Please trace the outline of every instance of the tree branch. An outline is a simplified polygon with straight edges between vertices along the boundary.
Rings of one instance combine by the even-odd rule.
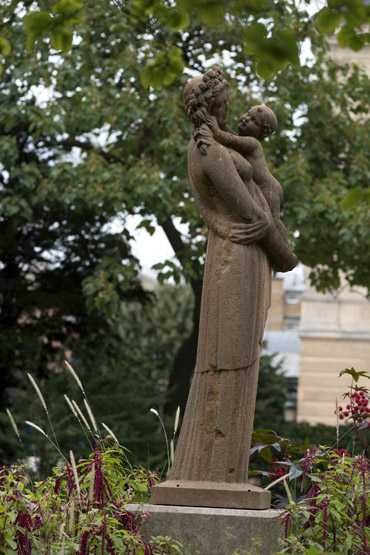
[[[121,158],[98,147],[97,147],[88,141],[81,141],[74,139],[68,139],[59,141],[56,143],[49,141],[42,141],[43,146],[55,146],[72,147],[76,147],[80,148],[84,150],[92,150],[101,156],[109,162],[119,163],[126,166],[127,165],[126,161]]]
[[[186,247],[180,232],[176,228],[173,223],[171,216],[168,216],[164,223],[162,223],[162,227],[180,263],[184,266],[186,255]]]

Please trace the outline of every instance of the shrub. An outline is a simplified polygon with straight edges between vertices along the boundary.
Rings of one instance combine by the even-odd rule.
[[[147,555],[181,553],[179,544],[167,538],[159,537],[147,542],[140,536],[140,525],[149,515],[137,517],[129,509],[127,505],[132,502],[144,502],[149,500],[150,487],[158,480],[158,474],[150,472],[142,468],[134,468],[129,464],[124,449],[117,444],[111,444],[106,440],[97,440],[96,447],[87,459],[75,462],[72,453],[70,463],[66,462],[54,468],[51,476],[28,489],[29,473],[27,466],[1,467],[0,472],[0,553],[17,553],[21,555],[30,555],[34,553],[60,554],[75,553],[85,554],[99,553]]]
[[[370,552],[370,501],[370,465],[368,460],[362,456],[352,457],[345,453],[341,455],[333,451],[324,453],[319,449],[308,451],[306,458],[301,461],[301,466],[307,473],[312,484],[307,494],[301,499],[286,506],[282,519],[285,530],[286,547],[281,553],[297,554],[306,553],[308,548],[313,553],[330,553],[350,555],[363,555]]]
[[[357,372],[352,368],[341,371],[340,375],[346,374],[352,376],[352,383],[348,392],[344,394],[345,406],[338,406],[336,411],[338,422],[346,419],[351,424],[339,438],[339,426],[337,433],[336,449],[332,448],[310,447],[298,463],[294,463],[287,457],[284,461],[280,461],[279,473],[275,470],[276,483],[283,482],[289,499],[289,504],[285,504],[285,510],[282,516],[282,523],[285,529],[286,548],[280,553],[315,555],[322,553],[329,555],[364,555],[370,553],[370,449],[369,432],[370,426],[369,391],[366,387],[358,385],[359,378],[370,378],[365,372]],[[360,455],[350,455],[345,448],[339,449],[339,443],[354,432],[357,436],[361,451]],[[295,483],[296,488],[289,488],[287,482]],[[290,472],[283,472],[284,465]],[[301,496],[297,498],[297,488]]]
[[[66,362],[66,367],[81,391],[87,419],[79,406],[65,395],[65,400],[84,433],[88,444],[96,446],[88,457],[79,459],[76,465],[74,454],[70,449],[68,460],[60,448],[43,394],[32,376],[28,376],[47,417],[52,438],[39,426],[30,421],[26,421],[29,430],[39,432],[55,450],[59,462],[48,477],[34,485],[30,467],[26,465],[0,467],[0,553],[26,555],[34,553],[57,554],[78,553],[82,555],[99,553],[149,555],[181,553],[180,544],[166,537],[158,537],[146,542],[140,535],[140,525],[150,516],[145,514],[138,517],[127,508],[131,502],[145,502],[149,500],[151,486],[159,479],[159,472],[151,472],[141,467],[133,467],[128,460],[125,449],[119,443],[113,432],[102,422],[103,427],[112,439],[103,439],[87,399],[84,387],[74,369]],[[6,410],[15,435],[24,449],[22,438],[11,412]]]

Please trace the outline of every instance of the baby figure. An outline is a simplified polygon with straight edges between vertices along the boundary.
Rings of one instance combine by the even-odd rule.
[[[224,146],[234,149],[242,155],[251,165],[253,169],[253,180],[260,188],[270,208],[272,216],[279,231],[283,238],[288,241],[286,229],[280,218],[280,201],[282,194],[282,188],[279,182],[273,177],[268,168],[266,162],[263,149],[260,141],[272,134],[277,129],[277,119],[273,111],[269,108],[265,106],[254,106],[246,113],[241,116],[238,121],[238,135],[221,130],[217,124],[212,126],[213,135],[215,140]]]

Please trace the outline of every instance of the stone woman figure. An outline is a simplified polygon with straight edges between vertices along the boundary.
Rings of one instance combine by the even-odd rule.
[[[203,286],[197,361],[183,423],[169,480],[173,481],[246,483],[248,479],[248,465],[258,374],[260,349],[271,294],[271,269],[268,252],[279,258],[280,269],[293,269],[296,259],[290,248],[279,235],[264,196],[252,179],[252,167],[241,154],[216,142],[210,128],[212,116],[216,118],[220,128],[226,127],[228,115],[228,85],[219,66],[190,81],[183,92],[188,116],[195,126],[189,145],[188,158],[189,176],[194,196],[202,216],[210,229],[207,250]]]

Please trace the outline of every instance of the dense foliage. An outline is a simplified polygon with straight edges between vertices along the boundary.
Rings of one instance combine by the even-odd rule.
[[[315,555],[322,553],[332,553],[336,555],[362,555],[369,552],[370,540],[370,531],[369,524],[370,514],[368,500],[370,489],[370,467],[368,459],[361,456],[351,457],[348,453],[326,452],[312,448],[301,462],[301,468],[308,475],[312,486],[303,498],[287,505],[282,520],[285,527],[287,546],[282,552],[294,555],[309,553]]]
[[[270,25],[269,18],[273,11],[278,11],[281,15],[295,7],[295,3],[287,0],[283,9],[282,2],[265,0],[250,0],[246,2],[239,0],[216,0],[210,3],[205,0],[179,0],[170,3],[165,0],[137,0],[123,3],[122,0],[113,0],[115,4],[131,22],[154,20],[173,32],[174,37],[178,31],[187,30],[192,20],[207,26],[240,26],[242,30],[241,42],[244,53],[252,56],[257,59],[256,71],[262,78],[271,78],[277,71],[285,68],[289,63],[296,67],[299,66],[299,46],[302,39],[299,27],[276,28]],[[35,9],[35,4],[30,1],[24,1],[25,6],[31,6],[32,10],[25,18],[24,29],[28,37],[27,47],[30,51],[39,39],[48,38],[53,49],[68,52],[73,46],[73,24],[84,19],[84,4],[76,0],[45,0],[39,3],[41,10]],[[314,4],[316,28],[321,32],[330,35],[336,32],[339,45],[358,51],[370,38],[363,25],[370,21],[370,8],[366,0],[327,0],[320,10],[312,0],[304,0],[307,5]],[[156,56],[148,55],[149,60],[143,70],[141,77],[143,84],[155,87],[171,84],[182,72],[184,66],[182,58],[184,51],[178,45],[174,47],[172,42],[163,42],[161,51]],[[10,43],[5,37],[0,37],[0,54],[7,56],[10,50]]]
[[[156,419],[149,409],[154,408],[162,415],[166,397],[169,377],[176,352],[191,330],[192,297],[190,287],[163,285],[153,291],[151,301],[144,304],[137,302],[123,303],[117,316],[111,320],[107,337],[95,343],[95,337],[80,337],[66,343],[67,355],[72,356],[72,364],[80,377],[90,403],[94,410],[98,424],[105,422],[131,453],[130,459],[133,463],[164,471],[166,467],[166,452],[165,439]],[[71,448],[76,454],[87,456],[91,448],[77,420],[69,408],[64,395],[78,404],[87,417],[83,393],[60,358],[50,365],[48,379],[40,382],[40,389],[47,405],[61,450],[67,453]],[[54,465],[58,456],[52,445],[36,432],[25,425],[25,421],[32,421],[45,430],[50,429],[47,415],[29,380],[26,376],[16,388],[9,388],[12,403],[11,408],[15,420],[24,437],[28,456],[35,455],[42,459],[42,475]],[[4,413],[4,435],[0,436],[2,461],[9,463],[25,456],[10,430],[9,421]],[[173,427],[175,411],[168,418],[168,428]]]
[[[317,61],[279,72],[269,81],[257,78],[252,58],[245,51],[244,29],[251,21],[251,11],[232,14],[219,26],[206,26],[196,17],[191,17],[185,30],[170,28],[149,12],[143,19],[104,0],[85,4],[83,17],[70,11],[68,17],[61,12],[74,1],[55,2],[53,16],[47,13],[51,5],[49,1],[7,0],[0,5],[2,64],[0,87],[0,287],[1,291],[0,334],[0,390],[3,406],[12,400],[9,388],[22,387],[28,370],[41,379],[47,377],[62,348],[68,346],[74,356],[78,342],[92,350],[85,360],[95,360],[97,349],[109,343],[112,322],[122,301],[146,298],[136,279],[139,264],[132,255],[126,221],[128,214],[141,215],[141,225],[151,232],[155,223],[163,228],[174,250],[175,258],[163,262],[162,276],[180,279],[182,274],[190,282],[195,294],[192,335],[176,360],[170,380],[170,391],[185,397],[195,358],[202,269],[207,232],[191,197],[187,178],[186,153],[191,126],[186,119],[181,98],[185,81],[215,60],[225,64],[231,95],[230,124],[253,103],[268,103],[276,110],[280,130],[265,145],[266,157],[284,189],[283,219],[293,237],[295,249],[301,261],[312,267],[314,283],[323,290],[338,286],[340,271],[351,284],[367,286],[368,208],[361,203],[350,211],[343,211],[341,201],[350,190],[368,188],[370,172],[367,134],[369,79],[358,70],[324,61],[326,47],[306,13],[287,0],[265,5],[264,19],[275,34],[290,28],[299,35],[299,43],[310,39]],[[175,68],[180,48],[187,73],[175,75],[170,85],[152,89],[142,75],[149,60],[158,60],[167,48]],[[44,10],[47,32],[40,34],[33,49],[29,42],[32,25],[24,28],[25,15],[31,10]],[[70,50],[59,32],[50,47],[51,26],[62,24],[73,25],[74,41]],[[181,234],[176,226],[179,220],[189,225],[187,235]],[[91,369],[92,377],[108,371],[97,366]],[[172,415],[181,400],[175,398],[171,405]]]
[[[96,447],[87,459],[81,459],[76,463],[72,452],[71,461],[67,461],[54,468],[52,474],[43,481],[33,484],[30,480],[33,471],[24,466],[0,467],[1,498],[0,503],[0,553],[16,553],[20,555],[28,555],[45,552],[52,554],[63,553],[79,553],[83,555],[90,553],[99,553],[148,555],[181,553],[178,543],[167,538],[161,537],[146,541],[141,537],[140,528],[148,515],[137,515],[130,510],[129,504],[133,502],[141,503],[149,500],[150,488],[158,481],[158,476],[142,468],[134,468],[129,463],[124,449],[119,444],[105,440],[98,441]]]
[[[286,508],[281,517],[285,532],[285,548],[281,553],[319,555],[320,553],[354,555],[368,553],[370,544],[369,525],[370,520],[369,495],[370,491],[369,436],[369,389],[364,385],[359,385],[359,379],[370,378],[368,373],[351,368],[343,370],[340,374],[351,375],[352,383],[344,398],[345,406],[338,407],[338,421],[346,419],[348,426],[344,429],[338,429],[336,441],[332,445],[319,444],[317,436],[312,436],[311,443],[307,440],[303,446],[290,445],[286,440],[280,444],[288,446],[284,460],[272,460],[271,487],[284,485],[287,497],[277,496],[280,506]],[[357,436],[357,441],[353,441],[353,435]]]

